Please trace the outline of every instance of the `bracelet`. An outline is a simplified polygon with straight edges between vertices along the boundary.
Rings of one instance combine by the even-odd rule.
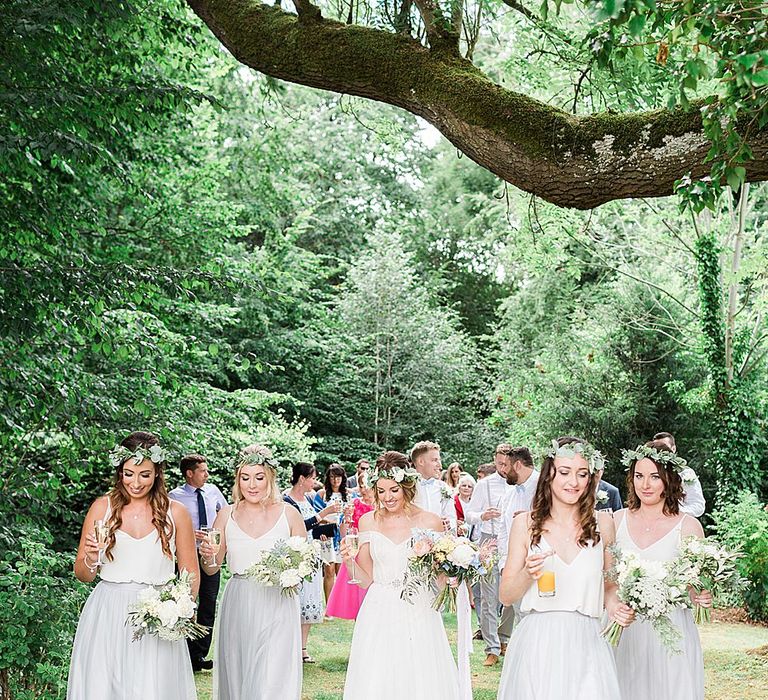
[[[89,563],[88,556],[87,552],[84,552],[83,558],[83,562],[88,570],[92,573],[96,573],[100,566],[97,561],[93,566]]]

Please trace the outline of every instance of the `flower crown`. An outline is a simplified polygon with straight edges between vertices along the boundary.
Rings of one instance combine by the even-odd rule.
[[[557,440],[553,440],[550,448],[546,456],[553,459],[556,457],[571,458],[578,456],[582,457],[587,463],[590,474],[594,474],[597,471],[604,469],[605,463],[605,457],[589,443],[582,443],[570,442],[560,446]]]
[[[689,472],[693,473],[693,470],[688,467],[686,460],[675,453],[667,450],[659,450],[655,448],[644,445],[639,445],[633,450],[622,450],[622,456],[621,463],[626,467],[628,472],[640,459],[649,458],[654,462],[667,468],[671,468],[686,481],[690,481],[690,476]]]
[[[251,453],[245,454],[239,454],[235,460],[235,468],[238,469],[244,466],[251,465],[265,465],[276,471],[279,465],[269,448],[262,446],[258,446],[257,450]]]
[[[368,480],[373,489],[376,483],[380,479],[385,479],[392,480],[400,484],[404,482],[409,483],[416,483],[419,479],[419,473],[411,466],[405,468],[397,467],[386,469],[378,470],[374,467],[369,473]]]
[[[167,460],[167,454],[163,448],[159,445],[153,445],[149,447],[138,447],[134,452],[122,445],[116,445],[109,453],[109,459],[113,467],[118,468],[127,461],[132,458],[136,466],[146,459],[150,459],[155,464],[159,464]]]

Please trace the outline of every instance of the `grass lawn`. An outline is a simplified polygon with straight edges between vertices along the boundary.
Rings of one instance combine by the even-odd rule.
[[[768,644],[768,628],[736,623],[714,622],[699,628],[705,653],[706,700],[766,700],[768,686],[768,657],[746,654],[747,650]],[[310,635],[309,650],[316,660],[317,664],[304,666],[304,685],[303,700],[341,700],[348,652],[354,623],[341,620],[334,620],[314,627]],[[474,700],[495,700],[502,665],[489,669],[481,667],[484,658],[482,642],[475,642],[472,664]],[[199,700],[210,700],[212,676],[210,672],[196,674]],[[455,616],[445,615],[446,626],[455,650]]]

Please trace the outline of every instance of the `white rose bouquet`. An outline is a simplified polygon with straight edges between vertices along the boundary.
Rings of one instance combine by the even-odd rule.
[[[663,645],[672,652],[678,652],[677,644],[680,637],[680,631],[672,622],[670,614],[675,608],[688,606],[689,601],[686,582],[677,575],[672,563],[641,559],[633,552],[613,546],[614,565],[608,573],[609,578],[617,583],[619,600],[633,609],[638,617],[649,622],[658,635]],[[602,632],[612,646],[617,646],[624,628],[614,621]]]
[[[303,581],[309,581],[319,566],[321,560],[317,544],[300,536],[293,536],[286,541],[281,539],[269,550],[263,552],[261,558],[246,570],[245,576],[267,587],[279,587],[283,595],[292,596],[297,594]]]
[[[744,581],[736,568],[736,562],[741,554],[729,551],[712,538],[699,538],[692,536],[682,539],[680,554],[675,566],[677,575],[698,593],[706,590],[714,593],[737,590],[744,586]],[[697,604],[694,607],[694,618],[696,623],[709,622],[711,616],[710,609]]]
[[[151,586],[139,591],[137,601],[129,606],[126,624],[131,624],[134,628],[133,641],[139,640],[147,633],[157,635],[161,640],[174,641],[185,639],[196,639],[204,636],[210,629],[194,621],[195,606],[191,593],[191,575],[184,570],[180,575],[162,586],[157,587]]]
[[[495,543],[491,542],[485,543],[480,547],[466,538],[447,533],[440,533],[430,530],[413,530],[414,534],[408,566],[406,570],[401,598],[411,602],[418,592],[427,588],[436,588],[438,576],[443,575],[447,577],[447,584],[436,596],[432,606],[438,611],[445,606],[451,612],[456,611],[456,590],[460,584],[466,582],[469,587],[480,579],[489,575],[496,559]]]

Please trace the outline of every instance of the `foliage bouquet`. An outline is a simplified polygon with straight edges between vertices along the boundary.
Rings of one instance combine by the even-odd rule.
[[[439,610],[444,606],[453,613],[456,609],[456,590],[462,582],[470,586],[478,580],[488,575],[492,569],[496,556],[495,543],[488,542],[479,547],[466,538],[447,533],[441,533],[430,530],[414,530],[414,534],[411,553],[405,575],[401,598],[411,602],[419,592],[425,589],[436,589],[438,576],[444,575],[447,579],[447,584],[437,594],[433,603],[434,609]]]
[[[681,634],[669,616],[675,608],[688,606],[687,583],[677,576],[675,566],[662,562],[642,559],[632,552],[623,550],[615,546],[611,548],[614,558],[614,565],[608,574],[609,578],[617,583],[619,600],[632,608],[639,617],[649,622],[666,648],[672,652],[678,652],[677,643]],[[614,621],[602,632],[612,646],[617,646],[624,628]]]
[[[150,586],[140,591],[136,602],[129,607],[127,623],[134,627],[133,641],[139,640],[147,633],[157,635],[160,639],[171,641],[200,638],[208,632],[209,628],[194,621],[195,605],[191,593],[191,575],[184,570],[179,576],[160,587]]]
[[[317,545],[301,536],[293,536],[286,540],[278,540],[271,549],[263,552],[261,558],[249,567],[245,572],[245,576],[266,587],[279,587],[283,595],[292,596],[297,594],[303,581],[309,581],[320,564],[320,557]]]
[[[698,593],[705,590],[714,593],[737,590],[743,587],[743,580],[736,568],[739,553],[728,550],[713,539],[692,537],[685,537],[681,544],[680,555],[676,563],[677,575]],[[710,609],[697,604],[694,607],[694,618],[696,623],[709,622],[711,617]]]

